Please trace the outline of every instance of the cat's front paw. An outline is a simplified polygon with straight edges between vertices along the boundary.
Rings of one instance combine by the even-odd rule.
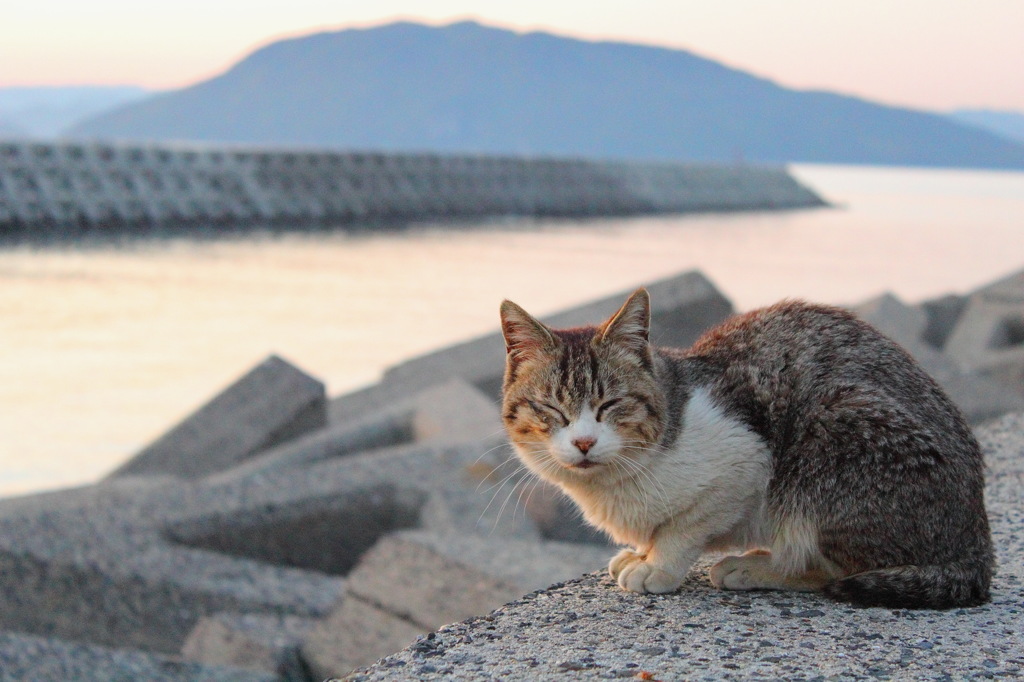
[[[667,593],[675,591],[682,582],[681,578],[654,566],[646,561],[645,557],[632,550],[624,549],[617,554],[611,561],[609,565],[609,572],[623,589],[639,593]]]
[[[624,567],[637,561],[642,561],[644,557],[633,550],[626,548],[616,554],[609,563],[609,573],[611,577],[617,580]]]

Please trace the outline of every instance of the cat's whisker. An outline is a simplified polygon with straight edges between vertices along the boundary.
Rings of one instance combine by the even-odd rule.
[[[490,532],[493,533],[497,528],[509,499],[524,482],[529,481],[529,476],[524,476],[517,479],[508,493],[505,499],[495,514],[494,521]],[[504,488],[504,484],[501,489],[497,490],[490,500],[484,513],[488,509]]]
[[[475,492],[480,492],[480,488],[485,484],[493,480],[495,476],[499,475],[504,476],[504,473],[499,474],[500,470],[511,464],[517,465],[516,470],[522,469],[525,465],[514,456],[510,456],[489,471],[486,475],[482,476],[476,488]]]
[[[515,520],[516,514],[520,503],[523,503],[524,519],[526,519],[528,515],[529,503],[533,493],[537,488],[537,487],[543,483],[543,479],[538,476],[535,476],[532,482],[526,486],[520,492],[516,507],[513,511],[513,521]],[[528,491],[525,502],[523,502],[523,494]]]
[[[474,465],[480,462],[485,457],[491,453],[504,448],[509,447],[507,443],[503,442],[488,449],[479,455],[470,465]],[[511,452],[508,459],[515,459],[515,453]],[[489,438],[497,433],[487,437]]]
[[[669,496],[663,485],[653,473],[650,469],[640,462],[630,458],[622,458],[623,461],[630,466],[641,476],[650,483],[654,490],[658,495],[666,509],[670,507]],[[640,487],[638,482],[638,488]]]
[[[515,519],[518,508],[524,493],[532,482],[531,477],[538,483],[542,481],[542,476],[559,467],[557,462],[545,448],[532,453],[537,458],[536,462],[540,468],[540,476],[525,476],[519,479],[507,495],[496,515],[493,531],[497,526],[511,497],[516,494],[517,489],[520,491],[513,512],[513,520]],[[528,474],[534,474],[523,465],[515,473],[526,470]],[[492,498],[491,503],[500,492],[500,488]],[[503,483],[507,481],[507,476]]]
[[[487,504],[480,514],[476,523],[479,525],[508,482],[520,474],[527,471],[527,467],[522,463],[514,471],[504,477],[498,483],[491,486],[485,493],[491,490],[494,490]],[[514,492],[516,487],[524,480],[528,480],[528,476],[521,476],[516,482],[511,491]],[[499,509],[494,525],[491,530],[492,533],[496,528],[502,512]]]
[[[481,492],[485,494],[496,488],[501,488],[507,481],[527,468],[524,464],[520,463],[514,470],[486,489]],[[477,492],[479,492],[480,485],[482,485],[484,481],[477,485]]]
[[[657,494],[664,508],[668,509],[670,506],[667,494],[663,486],[651,472],[640,463],[628,458],[620,458],[622,464],[631,468],[637,475],[633,477],[635,486],[644,498],[645,505],[648,505],[651,492],[647,486],[640,485],[641,479],[646,480],[653,489],[653,492]]]
[[[532,496],[540,486],[544,484],[543,479],[537,477],[527,496],[524,506],[524,514],[528,512],[529,508],[530,500]]]
[[[485,436],[482,440],[487,440],[493,437],[500,436],[504,435],[506,432],[506,428],[503,424],[503,426],[490,433]],[[502,443],[502,445],[506,445],[508,443]]]
[[[626,449],[630,449],[637,450],[654,452],[660,454],[671,454],[671,449],[648,441],[640,440],[636,440],[632,441],[623,441],[621,445]]]
[[[531,480],[529,477],[525,477],[517,481],[503,502],[496,515],[495,524],[495,529],[500,520],[507,505],[520,486],[528,486]],[[515,517],[513,512],[513,521]]]
[[[643,514],[645,517],[649,515],[649,496],[644,488],[640,486],[636,479],[627,468],[627,461],[621,458],[617,458],[611,462],[617,470],[621,471],[624,479],[632,481],[643,507]]]

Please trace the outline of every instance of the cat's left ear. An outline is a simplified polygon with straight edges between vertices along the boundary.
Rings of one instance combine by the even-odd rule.
[[[650,298],[646,289],[641,288],[632,294],[614,316],[613,316],[599,328],[597,337],[602,342],[614,342],[634,350],[644,352],[648,349],[650,322]]]

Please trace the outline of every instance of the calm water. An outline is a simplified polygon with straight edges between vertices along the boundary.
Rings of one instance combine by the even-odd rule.
[[[383,368],[412,355],[495,329],[498,302],[506,296],[541,314],[693,268],[700,268],[742,310],[788,296],[837,303],[857,302],[889,289],[909,301],[972,288],[1024,266],[1024,174],[801,166],[794,169],[801,179],[844,208],[787,213],[558,222],[512,221],[476,230],[449,231],[433,225],[399,235],[357,238],[310,235],[222,241],[153,241],[120,248],[6,248],[0,257],[0,496],[89,482],[105,473],[273,351],[324,380],[333,394],[374,381]]]

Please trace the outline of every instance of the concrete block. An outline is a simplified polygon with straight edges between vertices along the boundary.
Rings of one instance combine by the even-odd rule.
[[[960,317],[958,297],[946,297],[933,304],[930,309],[924,304],[917,306],[907,305],[891,294],[886,294],[853,308],[855,313],[905,348],[944,389],[952,400],[960,407],[971,423],[977,424],[1001,415],[1024,408],[1024,395],[990,377],[963,367],[935,347],[942,344],[948,332],[947,326],[954,317]]]
[[[413,643],[418,636],[424,634],[432,629],[411,623],[361,599],[347,597],[333,613],[314,627],[301,645],[301,656],[313,680],[321,680],[343,676],[357,667],[368,665],[381,658]]]
[[[733,312],[731,305],[700,272],[688,272],[679,276],[649,284],[652,302],[652,340],[655,344],[670,346],[688,346],[707,328],[723,320]],[[488,396],[498,397],[504,368],[504,340],[498,332],[422,356],[393,367],[386,372],[382,384],[395,387],[391,391],[420,389],[436,382],[441,378],[458,377],[471,384]],[[568,327],[599,323],[616,311],[626,299],[631,289],[563,312],[541,317],[543,321],[555,327]],[[497,302],[495,302],[495,318],[497,323]],[[382,387],[379,393],[390,390]]]
[[[184,662],[173,657],[20,634],[0,632],[0,680],[7,682],[25,681],[134,682],[144,680],[148,682],[280,682],[280,677],[270,673],[233,667]]]
[[[426,495],[422,490],[389,482],[341,491],[327,498],[318,496],[294,501],[287,505],[270,505],[234,511],[228,515],[216,514],[164,527],[164,535],[180,544],[277,566],[297,568],[320,574],[340,576],[346,574],[379,538],[395,530],[417,526]]]
[[[212,481],[223,481],[245,477],[262,470],[278,467],[308,466],[317,462],[356,453],[417,443],[435,442],[462,443],[486,439],[503,431],[497,404],[460,379],[453,379],[417,392],[403,391],[400,396],[369,406],[361,403],[359,395],[351,399],[347,394],[334,401],[348,412],[343,417],[332,419],[330,426],[266,451],[224,472],[211,476]]]
[[[348,571],[381,536],[401,528],[421,526],[440,532],[467,534],[478,530],[478,519],[495,542],[516,538],[528,545],[539,536],[522,513],[494,516],[501,505],[487,506],[492,497],[467,472],[494,445],[470,441],[462,444],[404,445],[289,467],[271,467],[234,477],[224,474],[192,482],[122,478],[67,495],[58,505],[53,497],[33,503],[31,497],[0,504],[0,628],[109,646],[126,646],[169,654],[177,653],[202,617],[225,612],[291,615],[310,619],[328,614],[342,593]]]
[[[432,628],[476,614],[485,613],[523,594],[598,568],[606,564],[609,558],[607,549],[553,542],[528,542],[455,533],[444,534],[421,531],[405,531],[386,536],[367,553],[349,576],[346,597],[358,597],[418,625]]]
[[[972,425],[978,425],[1006,414],[1024,410],[1024,395],[1009,385],[987,376],[957,372],[941,377],[939,382],[951,398],[962,410]]]
[[[389,412],[397,404],[404,404],[409,400],[410,390],[398,383],[388,384],[378,383],[328,399],[327,416],[328,424],[332,426],[344,426],[352,422],[372,418],[382,412]]]
[[[63,504],[48,509],[21,499],[0,506],[0,628],[175,654],[201,617],[220,612],[275,613],[309,617],[327,614],[341,593],[344,572],[384,533],[419,523],[420,509],[432,488],[466,492],[466,486],[453,474],[479,454],[469,449],[443,457],[428,450],[390,450],[293,468],[264,471],[231,481],[131,487],[129,478],[75,493]],[[476,519],[485,503],[479,502],[469,513]]]
[[[564,542],[593,544],[608,546],[608,538],[585,523],[574,504],[556,487],[538,478],[526,470],[504,437],[491,437],[482,448],[482,453],[463,472],[465,477],[477,482],[475,500],[464,491],[445,501],[447,516],[465,516],[468,512],[459,510],[479,501],[480,495],[488,499],[487,507],[480,515],[475,532],[486,534],[500,530],[503,536],[515,536]],[[456,525],[450,521],[437,527],[450,529]]]
[[[418,635],[428,632],[443,624],[490,611],[530,591],[540,589],[605,564],[610,556],[607,550],[556,543],[524,542],[462,534],[443,534],[405,530],[382,539],[350,574],[347,593],[338,609],[314,628],[302,649],[307,664],[316,677],[344,675],[352,669],[370,663],[410,643]]]
[[[223,483],[234,480],[240,480],[271,469],[308,466],[324,461],[359,453],[396,447],[413,443],[416,439],[413,424],[413,404],[407,403],[388,406],[360,418],[338,423],[291,440],[279,446],[270,448],[225,471],[209,475],[208,480],[212,483]]]
[[[928,321],[922,336],[923,341],[937,350],[942,350],[956,325],[967,303],[967,297],[950,294],[939,298],[922,302],[921,306],[927,314]]]
[[[111,476],[150,474],[170,474],[190,479],[199,478],[235,465],[258,452],[324,426],[326,422],[326,408],[323,384],[276,356],[271,356],[194,413],[116,470]]]
[[[224,613],[201,618],[184,643],[181,653],[185,660],[210,665],[230,666],[269,673],[286,682],[307,682],[306,672],[300,656],[300,645],[316,622],[311,619],[271,614],[247,614]]]
[[[536,525],[526,513],[526,505],[537,479],[524,476],[522,468],[503,435],[496,434],[486,441],[459,445],[438,447],[435,456],[439,470],[444,471],[442,484],[433,486],[430,494],[422,509],[420,519],[422,528],[438,533],[465,533],[533,541],[542,539]]]
[[[417,441],[439,441],[458,442],[486,440],[503,431],[499,403],[458,377],[416,395],[413,401],[413,433]]]
[[[0,154],[0,185],[21,182],[14,187],[22,201],[13,202],[13,212],[30,229],[74,226],[80,214],[103,226],[135,227],[140,225],[189,226],[201,222],[245,224],[256,214],[265,222],[279,224],[358,220],[368,217],[389,221],[516,214],[566,216],[764,209],[822,205],[821,200],[782,169],[741,166],[700,166],[678,164],[453,156],[427,158],[392,154],[299,153],[291,151],[244,151],[209,148],[156,147],[118,144],[78,145],[72,155],[67,148],[44,143],[6,145]],[[95,174],[95,192],[69,191],[62,177],[73,171]],[[160,203],[174,194],[184,211],[169,213]],[[177,176],[170,186],[159,178]],[[59,180],[55,185],[46,181],[51,175]]]
[[[965,370],[982,374],[998,381],[1024,395],[1024,270],[983,288],[971,295],[953,331],[945,344],[945,352]]]
[[[891,339],[904,346],[920,343],[928,324],[928,315],[922,308],[908,305],[889,292],[856,306],[853,310],[858,317],[867,322]]]
[[[101,481],[95,484],[0,499],[0,518],[32,517],[65,513],[70,514],[85,514],[114,505],[136,506],[144,499],[183,484],[180,478],[163,475],[159,476],[127,476]]]
[[[971,294],[979,295],[990,301],[1000,301],[1007,304],[1014,305],[1021,303],[1024,298],[1024,268],[981,287]]]
[[[168,654],[177,653],[199,617],[226,610],[314,615],[327,611],[340,594],[342,582],[339,578],[174,545],[161,538],[158,527],[147,532],[124,523],[106,523],[92,515],[77,519],[65,513],[58,517],[0,521],[0,573],[5,577],[0,589],[0,628],[109,646],[131,647]],[[101,536],[102,532],[121,533],[121,537]]]

